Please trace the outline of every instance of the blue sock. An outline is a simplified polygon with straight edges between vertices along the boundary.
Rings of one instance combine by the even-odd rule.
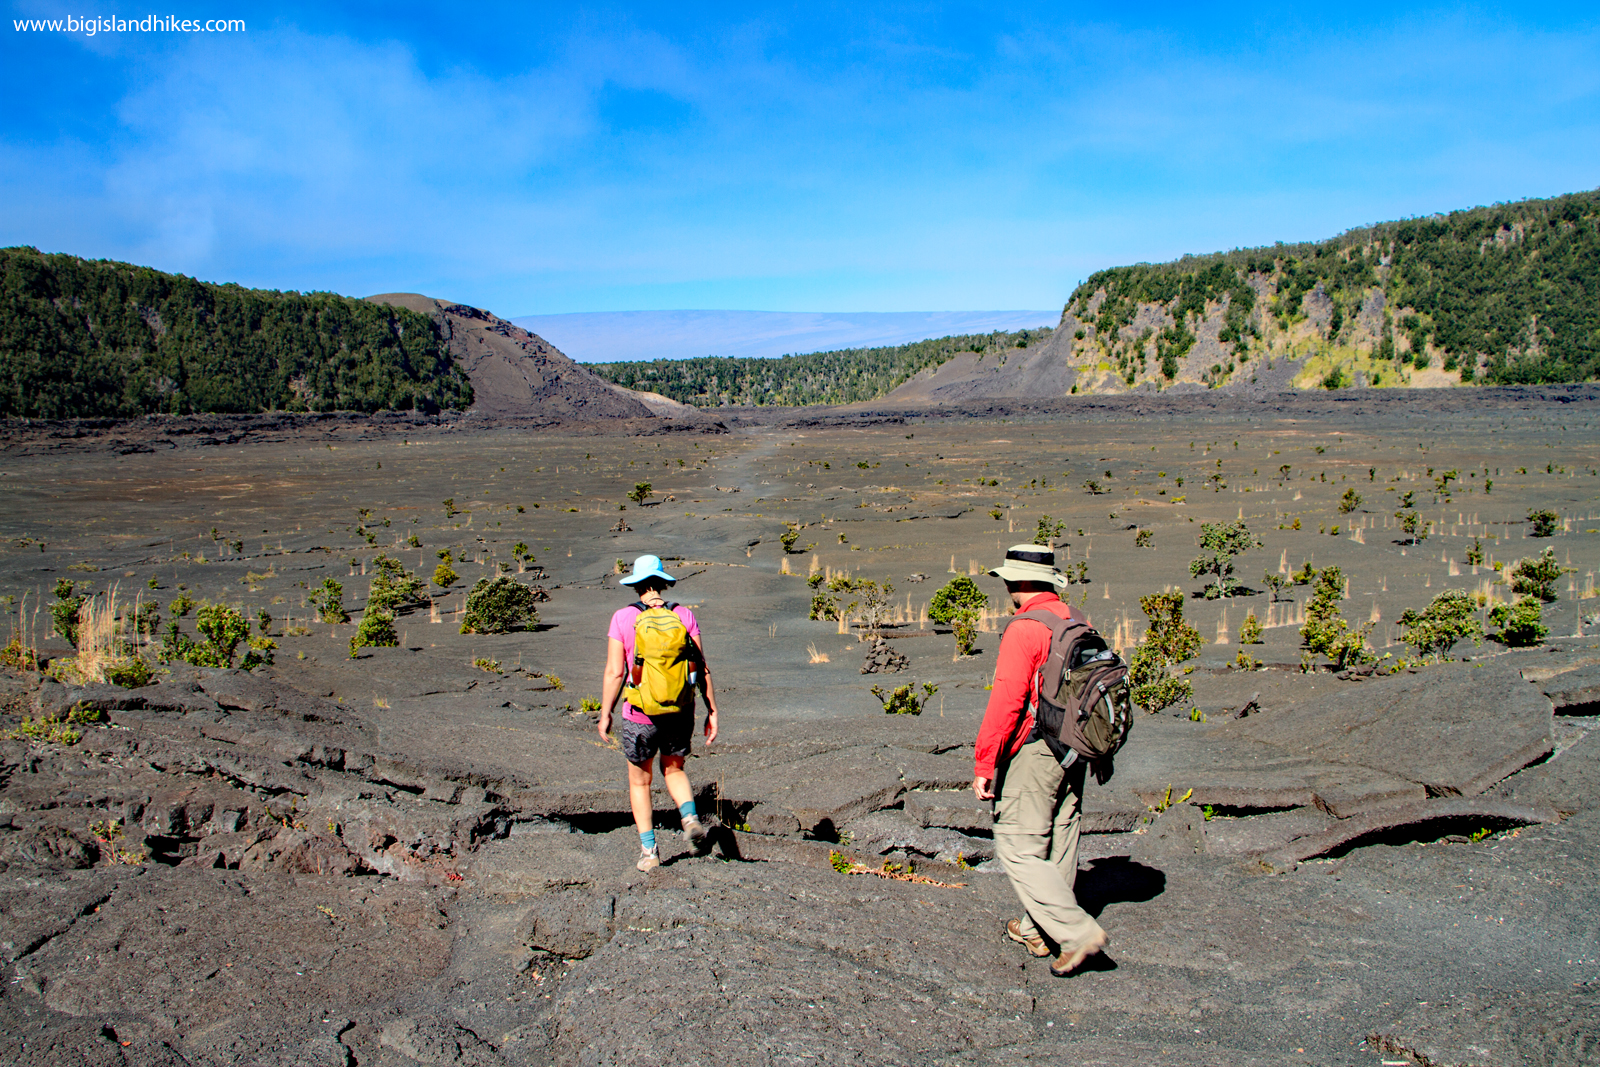
[[[653,829],[641,832],[640,833],[641,848],[646,851],[654,850],[657,847],[655,833]]]
[[[695,803],[692,799],[679,806],[680,817],[683,819],[697,819],[697,811]]]

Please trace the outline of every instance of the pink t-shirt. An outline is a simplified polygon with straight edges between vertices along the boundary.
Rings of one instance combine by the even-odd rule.
[[[623,644],[625,671],[630,670],[634,655],[635,633],[635,621],[641,613],[636,606],[630,604],[614,612],[608,633],[609,638],[618,640]],[[680,604],[673,609],[683,622],[691,639],[697,639],[700,635],[696,618],[689,608]],[[652,720],[625,700],[622,702],[623,716],[633,722],[647,724]]]

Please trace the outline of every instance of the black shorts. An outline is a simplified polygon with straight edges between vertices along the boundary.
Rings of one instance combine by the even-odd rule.
[[[637,723],[624,716],[620,718],[620,739],[623,752],[630,763],[641,766],[648,766],[655,755],[686,757],[690,752],[695,715],[692,710],[676,712],[652,718],[649,723]]]

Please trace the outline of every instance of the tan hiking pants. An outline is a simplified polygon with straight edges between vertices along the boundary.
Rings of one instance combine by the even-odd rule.
[[[1026,744],[1002,769],[994,818],[995,851],[1025,911],[1020,926],[1025,937],[1042,933],[1064,951],[1075,949],[1102,932],[1099,924],[1077,904],[1074,892],[1086,762],[1080,760],[1064,771],[1042,739]]]

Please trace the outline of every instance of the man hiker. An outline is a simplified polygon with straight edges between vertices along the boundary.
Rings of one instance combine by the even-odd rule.
[[[694,691],[697,686],[705,698],[707,713],[704,728],[706,744],[714,742],[718,732],[716,704],[696,618],[690,608],[667,602],[663,595],[677,580],[663,569],[658,555],[642,555],[635,560],[632,573],[621,582],[634,590],[637,601],[616,611],[611,619],[598,729],[602,740],[610,738],[615,702],[623,696],[619,741],[628,762],[630,803],[642,847],[636,869],[647,872],[661,865],[653,824],[652,761],[658,755],[667,791],[678,806],[683,832],[697,854],[708,848],[709,836],[698,815],[684,765],[691,746],[695,706]]]
[[[1034,711],[1038,703],[1039,672],[1049,653],[1051,631],[1048,625],[1033,619],[1017,619],[1006,627],[1000,644],[991,694],[976,742],[973,790],[978,799],[994,801],[994,849],[1024,910],[1022,917],[1007,922],[1006,935],[1036,957],[1056,956],[1049,967],[1053,975],[1066,977],[1109,942],[1104,929],[1078,905],[1074,894],[1082,801],[1087,761],[1078,758],[1064,769],[1035,729]],[[1010,548],[1003,563],[987,573],[1002,579],[1017,613],[1040,610],[1086,622],[1084,616],[1061,601],[1056,590],[1065,585],[1051,548],[1027,543]]]

